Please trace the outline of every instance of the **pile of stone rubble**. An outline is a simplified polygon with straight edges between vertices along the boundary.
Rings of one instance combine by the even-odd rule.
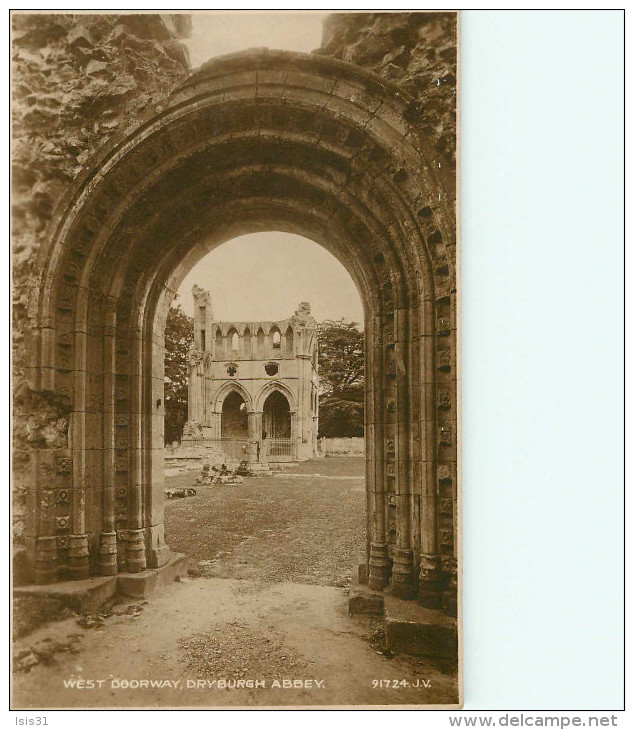
[[[244,480],[241,474],[245,474],[242,462],[237,469],[230,469],[225,462],[220,465],[207,462],[203,466],[201,476],[196,479],[196,484],[210,486],[234,484],[241,484]]]

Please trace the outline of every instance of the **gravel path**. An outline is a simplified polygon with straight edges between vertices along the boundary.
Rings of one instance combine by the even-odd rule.
[[[67,619],[48,625],[17,641],[16,654],[24,659],[37,655],[41,659],[15,674],[12,692],[14,708],[131,708],[254,706],[263,707],[293,706],[408,705],[419,707],[458,701],[455,671],[441,662],[387,654],[375,642],[376,620],[364,616],[348,617],[345,588],[294,583],[253,583],[247,580],[200,578],[175,582],[146,602],[113,605],[104,615],[90,619]],[[397,681],[396,685],[376,687],[376,680]]]

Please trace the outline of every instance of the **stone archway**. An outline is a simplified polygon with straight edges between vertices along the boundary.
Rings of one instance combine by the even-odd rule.
[[[212,248],[237,235],[266,230],[290,231],[311,238],[335,254],[353,276],[364,302],[366,326],[367,560],[370,587],[418,598],[425,605],[455,610],[456,540],[455,216],[451,196],[441,184],[436,153],[419,130],[420,107],[397,87],[354,66],[322,57],[283,52],[253,51],[217,59],[193,73],[124,137],[116,137],[97,153],[59,207],[51,226],[49,244],[40,256],[40,286],[31,303],[31,385],[69,411],[69,440],[64,448],[34,449],[27,538],[35,581],[42,583],[160,566],[170,559],[163,531],[163,333],[168,305],[188,269]]]
[[[274,390],[267,398],[264,403],[263,410],[263,425],[267,432],[269,438],[275,439],[278,438],[291,438],[291,413],[288,401],[284,395],[278,390]]]
[[[248,436],[248,415],[246,402],[236,390],[232,390],[223,401],[221,417],[221,438],[239,438],[246,439]]]

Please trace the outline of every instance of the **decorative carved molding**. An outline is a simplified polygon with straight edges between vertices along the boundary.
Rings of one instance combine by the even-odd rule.
[[[199,364],[203,363],[204,357],[204,352],[197,350],[193,349],[188,352],[187,361],[190,367],[193,367]]]
[[[442,464],[437,467],[438,478],[440,482],[452,482],[452,473],[451,466],[446,464]]]
[[[451,350],[448,348],[441,348],[437,350],[437,355],[436,359],[437,363],[437,368],[442,371],[451,371]]]

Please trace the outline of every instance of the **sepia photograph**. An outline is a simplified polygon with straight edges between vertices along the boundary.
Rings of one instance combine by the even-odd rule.
[[[7,503],[8,723],[75,730],[179,723],[240,722],[252,710],[281,730],[301,719],[358,719],[338,711],[362,711],[364,729],[399,721],[405,709],[428,730],[453,727],[626,727],[625,642],[625,278],[625,10],[368,9],[20,9],[8,10],[7,136],[9,257]]]
[[[358,707],[457,708],[461,706],[459,385],[457,172],[459,16],[457,12],[90,12],[33,10],[11,14],[13,315],[12,585],[12,709]]]

